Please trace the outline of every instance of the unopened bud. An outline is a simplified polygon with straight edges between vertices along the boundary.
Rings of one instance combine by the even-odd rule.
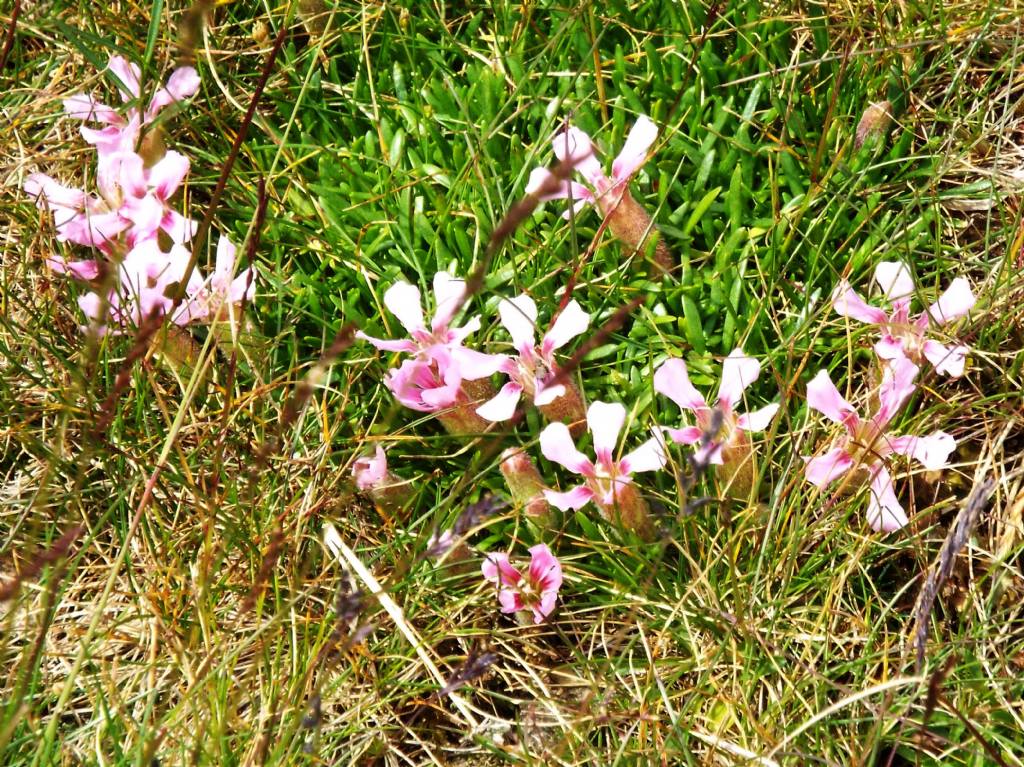
[[[539,406],[539,409],[548,420],[554,422],[561,422],[567,424],[573,437],[579,437],[585,429],[586,423],[586,408],[581,391],[575,382],[571,377],[567,377],[563,384],[565,392],[553,401]]]
[[[855,148],[860,149],[869,138],[877,136],[884,137],[893,123],[891,112],[892,106],[888,100],[870,104],[864,112],[857,126],[855,136]]]
[[[655,529],[650,514],[650,508],[634,484],[628,483],[617,490],[612,504],[608,505],[603,504],[595,498],[595,501],[606,519],[620,527],[633,531],[641,538],[647,541],[653,540],[655,536]]]
[[[661,239],[659,233],[647,211],[633,198],[628,188],[624,188],[618,200],[612,195],[607,201],[602,197],[598,197],[598,203],[607,221],[609,230],[631,253],[635,253],[642,259],[650,258],[650,270],[653,276],[661,276],[672,271],[675,266],[675,258]]]
[[[552,520],[552,510],[544,495],[545,484],[536,466],[521,448],[509,448],[503,452],[500,470],[505,479],[514,504],[523,508],[526,515],[541,525],[549,525]]]
[[[493,385],[485,379],[474,381],[463,380],[456,402],[447,408],[437,412],[438,419],[449,433],[456,436],[472,436],[482,434],[492,426],[491,422],[484,419],[475,412],[477,408],[496,394]]]

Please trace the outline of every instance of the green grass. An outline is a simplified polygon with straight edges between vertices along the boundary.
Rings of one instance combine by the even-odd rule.
[[[1021,280],[1019,35],[1014,7],[973,4],[646,3],[336,4],[326,34],[309,34],[291,4],[220,3],[195,52],[203,86],[186,112],[168,123],[168,142],[194,161],[187,192],[195,218],[203,214],[279,25],[292,27],[217,211],[214,228],[242,243],[255,215],[258,179],[266,179],[270,206],[255,255],[261,282],[250,316],[266,343],[233,367],[231,349],[211,341],[202,352],[211,372],[193,377],[149,357],[134,366],[108,430],[97,437],[95,423],[133,341],[111,336],[94,349],[78,329],[77,287],[45,269],[46,253],[72,255],[19,187],[34,169],[79,185],[91,172],[91,155],[59,101],[83,89],[113,93],[96,69],[118,50],[161,77],[173,64],[184,3],[24,3],[0,88],[6,131],[0,365],[0,527],[5,575],[23,572],[70,527],[84,526],[66,559],[47,565],[3,605],[0,653],[8,670],[0,719],[3,764],[410,764],[981,764],[1024,764],[1021,478]],[[508,338],[497,322],[497,299],[528,291],[548,318],[567,283],[598,327],[637,295],[643,299],[631,319],[585,360],[580,373],[588,400],[622,401],[631,411],[630,446],[655,422],[677,425],[680,412],[651,389],[651,372],[665,357],[684,356],[699,390],[716,387],[721,358],[740,343],[765,365],[750,402],[782,401],[780,416],[761,444],[759,485],[749,502],[722,500],[708,478],[694,492],[715,499],[687,516],[671,474],[645,475],[641,487],[663,515],[664,537],[644,545],[584,510],[541,532],[512,507],[471,534],[472,561],[439,565],[422,557],[429,535],[487,492],[504,493],[493,442],[451,438],[433,420],[397,406],[380,381],[394,359],[358,342],[320,370],[297,418],[285,406],[346,323],[387,338],[401,333],[380,299],[400,275],[426,288],[440,268],[466,275],[487,262],[490,235],[522,192],[531,168],[551,162],[549,135],[569,116],[613,156],[639,113],[662,126],[657,151],[631,185],[681,264],[677,275],[654,281],[605,233],[591,250],[600,220],[592,210],[567,226],[554,202],[526,220],[496,252],[469,310],[485,319],[477,344],[504,351]],[[897,488],[913,522],[891,537],[871,533],[864,521],[865,492],[837,499],[804,483],[801,462],[834,435],[805,405],[804,384],[826,367],[841,390],[865,403],[872,371],[871,333],[833,314],[828,295],[844,275],[863,293],[878,261],[905,259],[930,297],[959,275],[969,277],[980,301],[960,330],[974,349],[966,378],[955,381],[929,374],[894,427],[903,434],[945,429],[960,441],[952,468],[935,477],[898,464]],[[376,627],[359,646],[329,651],[351,629],[334,615],[344,571],[321,542],[328,521],[384,587],[445,677],[483,649],[498,657],[486,674],[458,691],[468,710],[435,695],[440,684],[372,595],[358,620]],[[517,558],[542,539],[560,555],[567,575],[558,613],[544,626],[521,628],[502,615],[478,572],[482,552],[508,550]],[[996,492],[932,613],[926,667],[918,673],[909,645],[914,601],[960,506],[982,476],[996,477]],[[383,511],[352,491],[350,463],[381,439],[409,492],[401,512]],[[890,137],[856,152],[852,135],[867,104],[888,97],[897,116]],[[539,456],[540,416],[532,410],[500,446],[525,445],[549,481],[570,479]],[[928,710],[929,684],[945,668],[940,699]],[[314,695],[322,701],[319,719],[306,717]],[[151,476],[153,497],[137,514]]]

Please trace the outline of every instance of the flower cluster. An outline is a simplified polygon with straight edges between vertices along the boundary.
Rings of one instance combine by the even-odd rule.
[[[898,530],[909,522],[905,510],[897,498],[888,465],[891,455],[912,457],[930,471],[944,468],[956,446],[955,438],[941,430],[927,436],[890,436],[887,428],[916,389],[915,380],[924,361],[930,362],[938,372],[956,377],[963,374],[967,347],[961,345],[949,346],[927,336],[928,331],[967,314],[976,301],[966,280],[958,277],[934,304],[912,322],[908,315],[915,287],[907,266],[898,262],[882,262],[876,267],[874,278],[892,307],[891,314],[866,303],[844,279],[832,294],[833,308],[840,315],[878,326],[883,334],[873,347],[882,364],[882,379],[875,396],[876,404],[873,414],[863,419],[838,391],[824,369],[807,386],[807,404],[845,429],[845,433],[823,455],[805,458],[805,478],[814,485],[822,488],[840,477],[849,476],[854,482],[869,484],[867,519],[873,530],[889,532]]]
[[[185,180],[191,166],[187,156],[164,147],[159,122],[162,110],[195,94],[200,82],[193,67],[178,67],[155,93],[144,110],[136,105],[142,97],[141,68],[120,56],[112,56],[107,67],[116,80],[123,107],[121,111],[85,94],[76,95],[64,101],[65,113],[84,122],[80,135],[96,149],[95,192],[74,189],[40,172],[30,175],[23,187],[53,218],[58,240],[99,251],[93,258],[71,261],[55,254],[46,260],[53,269],[88,284],[92,290],[79,298],[80,308],[101,332],[135,326],[151,315],[168,316],[178,325],[221,319],[227,308],[254,297],[254,274],[247,268],[235,275],[236,248],[225,236],[219,239],[214,272],[205,280],[190,266],[191,252],[187,245],[196,233],[197,224],[174,208],[170,202]],[[175,293],[184,282],[183,297],[175,307]]]

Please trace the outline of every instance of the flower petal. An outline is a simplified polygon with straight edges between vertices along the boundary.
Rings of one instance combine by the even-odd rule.
[[[548,425],[542,432],[540,436],[541,453],[549,460],[560,464],[576,474],[589,475],[593,473],[593,465],[589,459],[576,448],[567,426],[559,421]]]
[[[124,121],[120,114],[110,107],[97,101],[91,95],[83,94],[77,94],[64,100],[63,104],[65,112],[68,116],[76,119],[100,122],[110,125],[118,126],[123,125]]]
[[[435,296],[436,308],[431,324],[432,329],[436,331],[442,328],[446,328],[454,315],[459,309],[466,292],[466,284],[464,279],[455,277],[447,272],[442,271],[436,273],[433,279],[433,291]]]
[[[367,341],[380,350],[390,352],[396,352],[415,353],[418,349],[417,345],[412,341],[408,339],[390,340],[373,337],[361,331],[356,331],[355,336],[360,339]]]
[[[687,366],[682,359],[669,359],[662,364],[654,374],[654,390],[668,397],[681,408],[695,412],[708,409],[705,400],[693,386],[688,376]]]
[[[68,261],[62,258],[54,256],[46,259],[46,263],[56,272],[63,274],[68,274],[77,279],[84,281],[96,280],[100,273],[100,266],[98,261],[94,260]]]
[[[152,121],[161,110],[171,104],[185,99],[193,95],[199,89],[200,81],[197,71],[192,67],[186,66],[175,69],[168,78],[166,85],[158,90],[154,95],[146,111],[146,121]]]
[[[928,308],[927,315],[934,324],[944,324],[967,314],[974,305],[976,300],[966,279],[962,278],[955,278],[938,300]]]
[[[500,320],[511,336],[514,345],[517,350],[521,350],[525,347],[533,348],[535,341],[535,332],[537,317],[537,308],[535,303],[529,296],[524,293],[512,299],[501,299],[498,306]]]
[[[405,281],[399,281],[388,288],[383,297],[384,304],[398,319],[407,332],[412,333],[417,330],[425,330],[424,317],[421,304],[421,297],[419,289],[415,286]]]
[[[119,88],[122,92],[122,100],[129,101],[140,96],[140,84],[141,70],[136,64],[128,62],[124,57],[116,55],[111,57],[108,63],[108,68],[119,82]]]
[[[477,414],[490,422],[500,422],[510,419],[514,414],[522,393],[522,386],[513,382],[509,382],[502,387],[498,394],[476,410]]]
[[[927,340],[923,346],[923,353],[939,373],[944,373],[953,377],[959,377],[963,375],[965,367],[965,358],[970,348],[964,345],[948,347],[934,340]]]
[[[767,429],[779,408],[779,403],[773,403],[752,412],[740,415],[737,419],[737,427],[745,431],[752,432],[759,432]]]
[[[667,462],[668,458],[663,439],[659,436],[654,436],[629,453],[620,460],[619,465],[620,472],[627,475],[635,473],[659,470],[664,467]]]
[[[855,409],[840,394],[832,382],[826,370],[822,370],[807,384],[807,400],[808,406],[818,411],[834,422],[842,424],[852,433],[860,421]]]
[[[919,462],[928,470],[933,471],[947,467],[949,457],[956,447],[956,439],[943,431],[938,431],[928,436],[922,437],[910,435],[889,439],[888,444],[892,452],[913,458]]]
[[[908,523],[908,519],[904,510],[896,497],[891,477],[885,467],[879,463],[871,480],[867,513],[867,520],[873,531],[892,532],[900,529]]]
[[[689,445],[694,444],[700,441],[703,435],[703,430],[695,426],[689,426],[678,429],[670,428],[664,428],[665,432],[675,443]]]
[[[594,492],[589,488],[584,485],[579,485],[566,492],[558,492],[546,489],[544,491],[544,495],[547,501],[556,508],[562,511],[576,510],[581,508],[587,504],[594,496]]]
[[[899,357],[890,361],[885,368],[878,395],[879,401],[879,407],[873,420],[880,426],[887,424],[896,414],[916,388],[914,381],[919,371],[918,366],[904,357]]]
[[[566,130],[556,133],[552,140],[553,149],[557,158],[564,162],[569,157],[575,169],[580,172],[595,189],[601,192],[610,184],[595,154],[593,144],[588,134],[571,124]]]
[[[612,456],[626,417],[626,409],[621,403],[606,403],[597,401],[591,404],[587,412],[587,420],[588,428],[592,435],[595,452],[598,464],[603,464],[610,466],[612,462]]]
[[[522,577],[518,570],[511,565],[507,554],[499,552],[486,553],[481,567],[482,575],[487,581],[504,586],[513,586],[519,583]]]
[[[188,158],[178,152],[172,150],[167,152],[164,156],[148,170],[147,184],[161,200],[166,200],[171,197],[178,188],[189,171],[190,165]]]
[[[724,408],[732,409],[741,400],[743,391],[758,378],[761,366],[758,360],[745,354],[741,348],[737,348],[724,360],[718,398],[719,405]]]
[[[906,354],[904,348],[902,340],[889,334],[884,334],[874,346],[874,350],[877,356],[884,360],[892,360],[900,358],[906,358]]]
[[[484,353],[463,347],[451,348],[451,357],[453,364],[457,365],[463,379],[473,381],[489,377],[500,370],[509,358],[505,355]]]
[[[884,295],[890,302],[910,298],[914,292],[914,281],[906,265],[900,262],[880,262],[876,267],[874,274],[874,281],[878,284]]]
[[[542,543],[534,546],[529,549],[531,560],[529,567],[529,580],[541,591],[556,591],[561,587],[563,578],[561,565],[557,559],[552,553],[547,545]]]
[[[613,162],[612,171],[612,178],[615,183],[621,183],[627,180],[646,162],[648,151],[657,138],[658,134],[658,127],[647,117],[641,114],[628,135],[623,148]]]
[[[582,205],[594,202],[593,193],[583,185],[568,179],[560,179],[547,168],[537,168],[532,171],[524,191],[528,194],[536,194],[539,201],[547,201],[559,199],[571,199],[577,211]]]
[[[376,486],[384,479],[387,473],[387,462],[384,450],[381,445],[377,445],[373,456],[365,456],[358,459],[352,464],[352,472],[357,488],[364,491]]]
[[[853,467],[854,461],[844,448],[836,447],[819,456],[806,459],[805,472],[805,478],[812,484],[820,488],[826,485],[847,472]]]
[[[585,332],[589,327],[590,315],[583,310],[574,298],[565,307],[555,320],[550,329],[544,336],[542,340],[542,354],[545,358],[549,358],[552,352],[568,343],[569,341]]]
[[[888,318],[884,310],[868,305],[850,285],[847,281],[843,280],[836,288],[832,296],[833,309],[839,314],[863,322],[873,324],[884,324]]]

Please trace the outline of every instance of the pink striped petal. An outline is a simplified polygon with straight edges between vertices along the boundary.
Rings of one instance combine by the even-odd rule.
[[[622,458],[619,463],[619,469],[622,474],[631,475],[629,474],[659,470],[664,467],[668,459],[663,440],[659,436],[655,436],[645,442]]]
[[[852,433],[860,421],[855,409],[840,394],[832,382],[826,370],[822,370],[807,384],[807,400],[808,406],[818,411],[834,422],[842,424]]]
[[[681,408],[696,412],[708,409],[704,399],[693,386],[688,376],[687,366],[682,359],[672,359],[665,361],[654,374],[654,390],[668,397]]]
[[[560,464],[574,473],[588,476],[593,474],[593,465],[589,459],[576,448],[568,428],[564,423],[556,422],[548,425],[542,432],[540,436],[541,453],[549,460]]]
[[[524,293],[512,299],[501,299],[498,306],[500,321],[512,337],[514,347],[518,350],[528,347],[532,349],[535,341],[535,332],[537,317],[537,308],[535,303],[529,296]]]
[[[879,391],[879,406],[874,421],[880,426],[887,424],[897,413],[916,388],[914,381],[919,371],[918,366],[904,357],[897,357],[889,362],[885,369]]]
[[[548,332],[544,335],[541,345],[541,352],[544,357],[549,359],[552,352],[568,343],[569,341],[585,332],[589,327],[590,315],[584,311],[574,299],[569,302],[558,316]]]
[[[147,181],[149,186],[161,200],[168,200],[179,187],[189,171],[190,165],[188,158],[178,152],[172,150],[167,152],[164,157],[149,169]]]
[[[487,553],[481,567],[482,575],[488,581],[503,586],[514,586],[519,583],[522,577],[518,570],[510,563],[508,555],[504,553]]]
[[[199,77],[194,67],[186,66],[175,69],[171,74],[165,86],[159,89],[153,97],[146,111],[146,121],[152,121],[161,110],[171,104],[185,99],[191,96],[198,90],[200,83]]]
[[[853,467],[854,463],[848,452],[843,448],[833,448],[821,456],[806,459],[805,472],[805,478],[812,484],[820,488],[825,486],[847,472]]]
[[[128,62],[124,57],[116,55],[110,58],[108,68],[119,82],[119,87],[122,92],[122,100],[127,102],[140,96],[140,84],[141,70],[136,64]]]
[[[665,427],[665,432],[675,443],[689,445],[699,442],[702,438],[703,432],[699,427],[693,426],[689,426],[678,429],[670,428]]]
[[[388,288],[383,297],[384,304],[398,319],[407,332],[411,333],[417,330],[425,330],[420,291],[416,286],[404,281],[399,281]]]
[[[839,283],[832,296],[833,307],[838,314],[863,322],[873,324],[884,324],[888,318],[884,310],[868,305],[845,280]]]

